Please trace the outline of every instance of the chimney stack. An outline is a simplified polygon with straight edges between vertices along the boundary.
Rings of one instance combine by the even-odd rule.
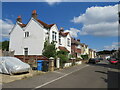
[[[32,13],[32,17],[35,19],[37,19],[37,15],[36,10],[33,10]]]
[[[21,16],[17,16],[19,17],[15,20],[18,22],[22,23],[22,19]]]
[[[62,26],[60,29],[60,32],[64,32],[64,28]]]
[[[78,42],[80,42],[80,39],[77,39]]]

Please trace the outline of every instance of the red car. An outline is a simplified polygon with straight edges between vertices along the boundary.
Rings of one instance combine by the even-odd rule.
[[[112,64],[116,64],[120,61],[119,60],[115,58],[112,58],[108,61]]]

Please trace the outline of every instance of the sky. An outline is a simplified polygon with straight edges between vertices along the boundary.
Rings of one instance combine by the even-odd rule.
[[[14,25],[15,25],[17,16],[21,15],[20,16],[22,17],[22,21],[24,24],[28,23],[31,17],[31,14],[33,10],[36,10],[38,15],[38,18],[48,24],[53,24],[53,23],[57,24],[58,28],[62,27],[64,28],[66,32],[70,32],[72,36],[73,37],[81,40],[81,43],[85,43],[86,44],[90,46],[88,47],[99,51],[99,50],[108,49],[106,50],[116,49],[119,44],[120,44],[118,41],[118,14],[117,16],[118,10],[118,3],[116,2],[58,2],[60,3],[49,2],[45,1],[47,2],[4,2],[2,4],[2,19],[0,19],[0,23],[2,23],[2,34],[0,34],[0,36],[2,36],[3,41],[5,40],[9,40],[9,33]]]

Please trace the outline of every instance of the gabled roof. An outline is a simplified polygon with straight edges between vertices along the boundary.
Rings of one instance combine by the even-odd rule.
[[[52,27],[52,26],[56,24],[50,24],[50,25],[45,23],[42,21],[38,19],[35,21],[38,21],[42,26],[43,24],[44,28],[48,28],[47,29]],[[19,24],[22,28],[27,26],[27,24],[19,23],[18,26]]]
[[[71,38],[71,43],[74,44],[79,45],[81,43],[79,42],[73,38]]]
[[[23,28],[24,26],[25,28],[27,24],[22,24],[24,23],[20,24],[17,25],[19,25]]]
[[[58,48],[61,50],[68,52],[71,52],[64,47],[60,46],[59,46]]]
[[[61,32],[60,30],[59,35],[60,35],[64,37],[65,37],[70,33],[68,32]]]
[[[81,49],[76,49],[75,52],[77,53],[81,53]]]
[[[45,23],[42,21],[38,19],[37,20],[38,22],[46,28],[50,28],[55,24],[50,24],[50,25]]]

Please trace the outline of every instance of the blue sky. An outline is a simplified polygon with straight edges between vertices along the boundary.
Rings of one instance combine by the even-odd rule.
[[[17,16],[21,15],[23,23],[25,23],[25,24],[30,20],[32,11],[35,10],[37,10],[38,16],[38,18],[48,24],[56,23],[58,27],[58,28],[63,27],[64,27],[65,30],[72,32],[74,31],[73,37],[77,38],[75,39],[80,39],[82,43],[86,43],[91,48],[99,50],[105,49],[109,49],[114,47],[115,45],[112,47],[113,44],[117,44],[115,43],[118,42],[118,36],[110,34],[105,34],[107,31],[104,32],[101,26],[101,33],[103,34],[100,34],[100,30],[99,30],[99,34],[94,34],[98,32],[89,31],[88,28],[85,27],[86,25],[95,25],[94,20],[96,20],[98,23],[99,21],[103,23],[101,20],[102,20],[101,15],[99,18],[98,16],[102,14],[100,12],[99,14],[99,10],[103,10],[102,9],[98,9],[98,12],[97,14],[95,9],[102,7],[104,8],[110,6],[110,9],[108,9],[108,12],[108,13],[112,13],[109,11],[113,7],[118,3],[116,2],[77,2],[63,2],[50,5],[48,3],[44,2],[31,2],[33,3],[27,2],[28,3],[22,2],[15,2],[17,3],[11,2],[5,2],[3,3],[2,4],[2,21],[3,21],[8,24],[14,25],[16,21]],[[114,20],[114,16],[110,16],[111,17],[113,17],[113,19],[110,18],[110,20],[107,19],[109,16],[107,13],[102,17],[104,17],[103,19],[104,23],[107,22],[108,24],[109,20],[111,22],[116,21]],[[89,14],[90,13],[91,15],[95,14],[95,19],[89,19],[88,20]],[[3,36],[3,40],[9,40],[9,38],[5,36]],[[3,31],[3,33],[7,34],[7,31]],[[82,18],[87,18],[87,21],[86,19],[84,20],[80,18]],[[88,33],[86,34],[85,35],[85,30]],[[112,32],[110,31],[108,29],[108,32]],[[85,15],[85,16],[83,15],[84,13]],[[111,29],[114,30],[114,29],[115,28]],[[108,15],[108,16],[104,16],[107,15]],[[104,19],[106,20],[105,22]],[[80,20],[82,21],[77,21]],[[74,29],[69,29],[72,28]],[[104,9],[103,11],[105,11]],[[106,25],[108,25],[107,23]],[[92,26],[94,27],[96,26]],[[111,26],[110,28],[112,28]],[[8,31],[10,31],[9,29]],[[91,8],[92,7],[94,8]],[[86,11],[87,10],[89,11]],[[92,13],[94,14],[91,14]],[[88,22],[90,23],[87,23]],[[93,29],[94,31],[94,28]],[[78,35],[75,35],[76,34]]]

